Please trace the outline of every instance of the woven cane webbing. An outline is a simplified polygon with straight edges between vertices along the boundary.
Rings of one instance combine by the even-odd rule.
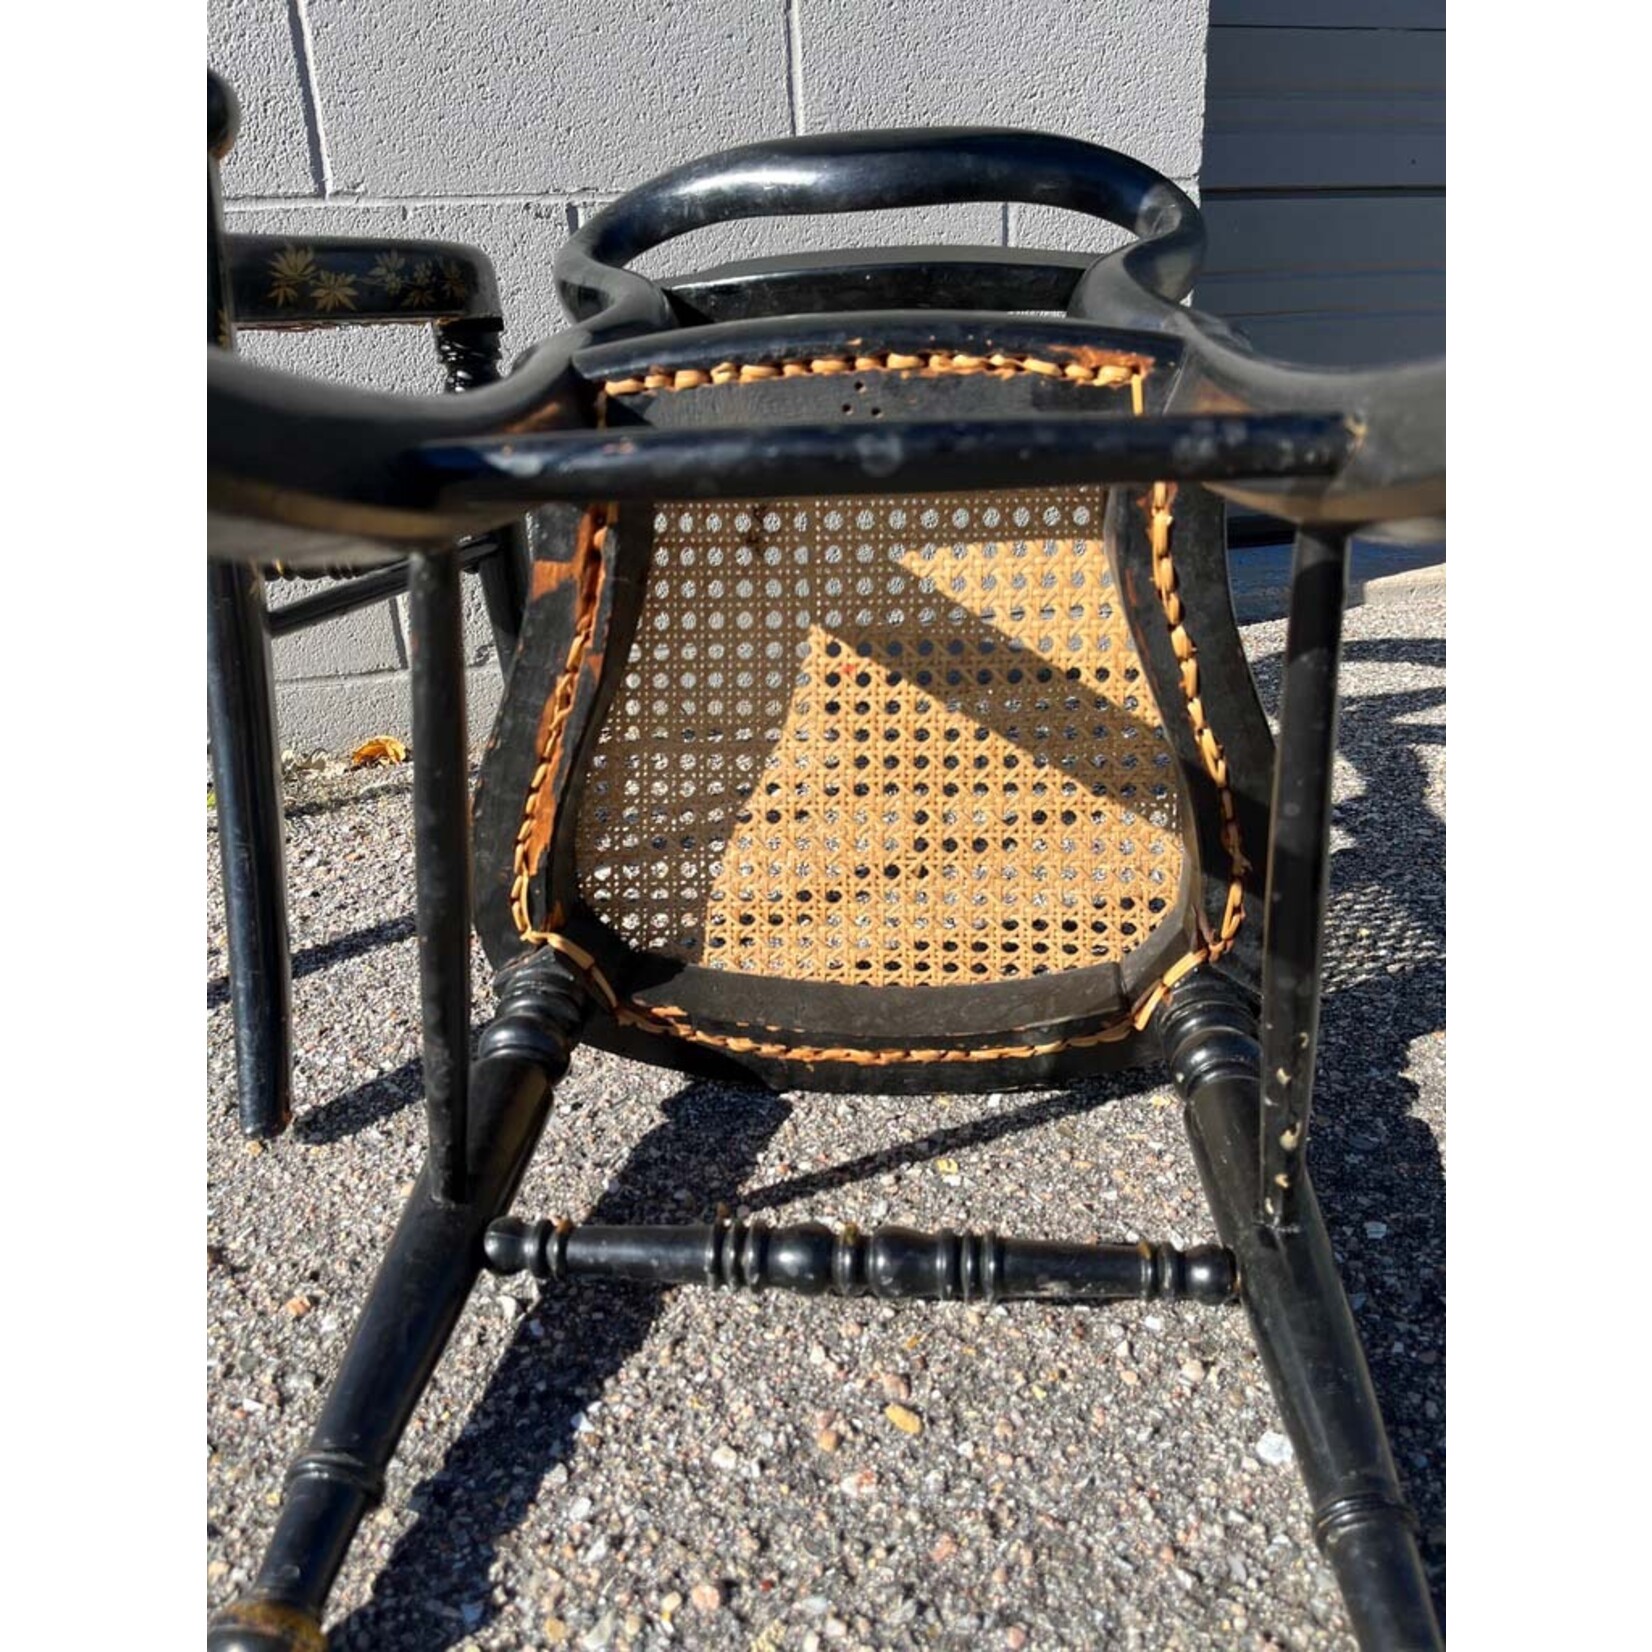
[[[576,833],[581,892],[593,911],[634,948],[709,967],[810,981],[952,986],[1115,962],[1141,943],[1174,902],[1181,868],[1171,759],[1101,546],[1104,488],[669,506],[657,511],[652,572],[629,661],[592,758]]]

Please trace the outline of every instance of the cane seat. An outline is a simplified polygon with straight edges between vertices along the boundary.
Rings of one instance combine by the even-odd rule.
[[[1180,974],[1234,951],[1256,888],[1225,746],[1200,693],[1201,650],[1226,652],[1229,678],[1252,696],[1238,722],[1247,753],[1266,748],[1220,577],[1220,507],[1197,487],[1183,490],[1191,520],[1179,537],[1176,488],[1069,487],[628,503],[564,517],[543,548],[524,638],[478,796],[479,927],[496,967],[551,944],[585,966],[605,1007],[590,1037],[643,1058],[701,1069],[730,1064],[784,1086],[922,1089],[935,1082],[1000,1089],[1142,1057],[1138,1035]],[[595,383],[606,425],[831,418],[876,428],[886,411],[1142,408],[1153,363],[1127,354],[1046,355],[917,356],[859,351],[794,363],[610,372]],[[1219,578],[1201,636],[1176,561],[1180,536],[1196,547],[1200,583]]]

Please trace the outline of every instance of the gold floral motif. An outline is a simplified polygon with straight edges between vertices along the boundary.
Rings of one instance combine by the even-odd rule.
[[[462,302],[466,296],[466,286],[463,267],[456,261],[445,259],[441,263],[441,285],[444,296],[453,302]]]
[[[306,248],[296,248],[289,245],[271,259],[270,268],[272,279],[268,297],[278,306],[283,307],[288,303],[298,301],[301,296],[301,285],[316,278],[317,273],[313,250]]]
[[[365,279],[381,286],[387,295],[393,297],[406,285],[406,257],[398,252],[389,252],[379,256],[371,272]]]
[[[370,271],[318,267],[315,248],[288,245],[269,259],[269,301],[279,307],[309,303],[320,312],[355,311],[365,302],[372,308],[381,294],[383,309],[399,298],[401,309],[440,309],[442,302],[461,305],[468,297],[467,272],[462,262],[451,259],[409,261],[407,255],[396,250],[379,253]]]
[[[404,308],[418,308],[430,306],[434,301],[434,287],[436,273],[431,261],[422,260],[415,263],[411,272],[408,289],[402,301]]]
[[[353,310],[356,306],[355,277],[348,273],[336,271],[321,271],[316,275],[312,289],[312,295],[319,311],[326,312],[337,310]]]

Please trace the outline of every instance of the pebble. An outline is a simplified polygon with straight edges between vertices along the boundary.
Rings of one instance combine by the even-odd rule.
[[[284,1305],[284,1311],[293,1318],[301,1318],[311,1312],[313,1304],[307,1296],[301,1295],[296,1295],[286,1301]]]
[[[1381,1240],[1387,1237],[1389,1229],[1388,1223],[1381,1221],[1369,1221],[1364,1224],[1364,1230],[1368,1238],[1375,1240]]]
[[[1036,1646],[1260,1648],[1265,1628],[1302,1649],[1353,1646],[1345,1613],[1316,1551],[1293,1459],[1270,1467],[1256,1451],[1264,1430],[1282,1430],[1243,1318],[1147,1303],[1088,1315],[1030,1304],[857,1303],[571,1284],[542,1301],[520,1281],[488,1289],[464,1319],[398,1452],[383,1520],[363,1529],[333,1598],[353,1652],[435,1638],[446,1645],[570,1652],[611,1609],[611,1652],[845,1652],[955,1644],[1007,1652],[1015,1626]],[[765,1220],[980,1228],[1068,1237],[1210,1237],[1187,1143],[1138,1074],[1081,1085],[1083,1107],[1037,1096],[930,1098],[779,1097],[651,1069],[587,1046],[577,1052],[516,1206],[611,1223],[706,1220],[719,1201],[751,1200]],[[347,948],[295,984],[297,1119],[327,1128],[244,1158],[235,1120],[233,1031],[227,1005],[209,1012],[206,1238],[227,1256],[208,1277],[209,1558],[232,1568],[208,1584],[214,1604],[251,1581],[285,1463],[315,1425],[325,1388],[422,1154],[415,940],[408,934],[352,956]],[[1443,681],[1433,637],[1433,607],[1351,609],[1339,776],[1347,835],[1330,900],[1326,1052],[1351,1094],[1372,1052],[1371,1148],[1327,1114],[1315,1184],[1350,1252],[1349,1280],[1395,1392],[1394,1445],[1426,1526],[1445,1521],[1437,1417],[1444,1409],[1437,1162],[1445,1052],[1432,1032],[1437,830],[1438,710],[1423,709]],[[410,913],[409,796],[395,791],[364,803],[344,793],[337,808],[288,815],[293,950],[314,951]],[[1266,703],[1276,700],[1285,626],[1245,628]],[[725,1596],[715,1613],[661,1600],[710,1578]],[[970,1154],[971,1173],[953,1190],[931,1169],[937,1156]],[[887,1404],[921,1413],[924,1433],[897,1443]],[[1397,994],[1382,963],[1415,954],[1417,975]],[[570,1442],[569,1414],[596,1399],[595,1431]],[[455,1464],[416,1516],[406,1493]],[[484,1021],[492,996],[479,959],[474,1022]],[[487,1597],[483,1621],[467,1631],[459,1608]],[[726,1441],[741,1466],[719,1473],[709,1459]],[[282,1311],[295,1292],[313,1300],[302,1324]],[[1082,1177],[1079,1200],[1062,1196],[1064,1170]],[[921,1148],[939,1119],[959,1132]],[[503,1296],[529,1299],[513,1322]]]
[[[880,1374],[878,1379],[884,1396],[891,1401],[906,1401],[911,1395],[911,1386],[909,1380],[903,1375],[885,1372]]]
[[[1025,1627],[1018,1624],[1009,1627],[1005,1632],[1004,1641],[1006,1647],[1012,1652],[1019,1652],[1028,1645],[1030,1637]]]
[[[723,1471],[731,1471],[739,1467],[740,1460],[739,1455],[730,1447],[725,1444],[715,1449],[711,1455],[711,1461],[714,1466]]]
[[[841,1444],[841,1436],[836,1429],[828,1427],[820,1430],[816,1436],[816,1445],[822,1451],[829,1454],[837,1451]]]
[[[1287,1436],[1271,1430],[1264,1433],[1257,1442],[1255,1448],[1256,1456],[1263,1462],[1271,1466],[1281,1466],[1293,1460],[1294,1450]]]
[[[892,1425],[904,1433],[913,1436],[921,1434],[924,1427],[923,1421],[917,1413],[904,1405],[892,1404],[885,1408],[885,1416]]]
[[[706,1581],[695,1585],[691,1592],[690,1598],[693,1605],[699,1612],[709,1615],[718,1611],[723,1606],[724,1596],[721,1586],[714,1582]]]

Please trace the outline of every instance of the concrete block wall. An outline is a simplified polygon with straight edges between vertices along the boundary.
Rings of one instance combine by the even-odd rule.
[[[499,272],[507,323],[505,359],[564,324],[550,281],[555,252],[584,216],[652,174],[721,147],[795,133],[931,124],[1004,124],[1061,132],[1116,146],[1195,190],[1201,159],[1208,0],[373,0],[209,0],[208,62],[235,86],[244,111],[240,138],[223,171],[230,228],[264,233],[426,236],[470,242],[488,251]],[[299,750],[344,750],[375,733],[407,733],[406,624],[401,604],[383,603],[275,644],[283,744]],[[789,249],[887,241],[1109,247],[1123,236],[1056,209],[974,203],[960,207],[733,226],[698,233],[651,254],[639,267],[658,273]],[[311,375],[411,392],[440,387],[428,331],[384,326],[293,335],[245,334],[242,348],[256,360]],[[468,580],[472,732],[484,734],[498,702],[499,676],[475,580]]]

